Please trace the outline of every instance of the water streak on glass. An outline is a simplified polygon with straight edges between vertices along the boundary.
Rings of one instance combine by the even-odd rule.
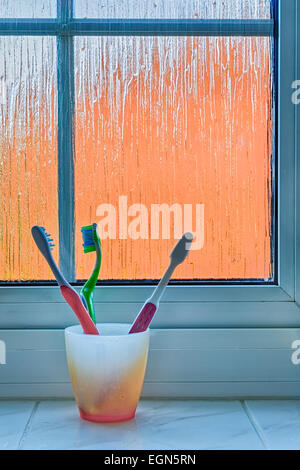
[[[155,18],[210,19],[270,19],[271,0],[130,0],[74,0],[74,16],[78,18]]]
[[[46,37],[9,37],[0,37],[0,195],[2,203],[0,215],[0,280],[24,280],[51,279],[52,275],[44,259],[40,256],[31,236],[30,227],[35,224],[44,225],[57,241],[58,233],[57,185],[57,152],[56,135],[57,131],[56,60],[56,42],[54,38]],[[57,255],[56,248],[53,254]]]
[[[120,239],[119,232],[119,196],[127,196],[127,206],[140,203],[145,205],[149,215],[153,204],[179,204],[183,211],[185,204],[192,204],[195,230],[196,204],[205,204],[204,249],[191,252],[186,262],[176,270],[174,277],[182,279],[269,279],[273,273],[271,263],[271,187],[272,123],[271,42],[270,38],[157,37],[76,37],[75,42],[75,88],[76,92],[75,165],[76,262],[78,279],[84,279],[90,274],[94,256],[83,254],[80,227],[100,219],[97,215],[97,206],[104,203],[113,204],[117,217],[116,240],[104,239],[101,279],[156,279],[161,276],[168,262],[170,250],[174,244],[174,237],[171,230],[171,239]],[[268,2],[240,2],[244,4],[264,5]],[[128,224],[134,219],[128,216]],[[148,227],[151,233],[149,216]]]
[[[0,0],[0,18],[56,18],[56,0]]]

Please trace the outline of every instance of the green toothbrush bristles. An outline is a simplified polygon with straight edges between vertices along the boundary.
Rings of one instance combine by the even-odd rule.
[[[83,242],[84,253],[87,253],[96,251],[95,242],[94,243],[93,232],[93,225],[88,225],[90,226],[85,226],[81,228],[82,235],[84,244]]]
[[[83,240],[84,253],[87,253],[96,251],[96,243],[99,243],[101,246],[101,242],[99,236],[97,232],[97,224],[87,226],[83,226],[81,229]]]

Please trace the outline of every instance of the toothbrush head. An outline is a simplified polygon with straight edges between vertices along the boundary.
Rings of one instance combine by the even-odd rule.
[[[188,254],[193,240],[193,234],[189,232],[186,232],[177,243],[170,254],[171,262],[177,265],[182,263],[184,261]]]
[[[100,239],[98,234],[97,231],[97,224],[95,223],[89,226],[83,226],[81,229],[82,234],[83,242],[84,253],[88,253],[91,252],[96,251],[96,247],[95,242],[99,241],[100,244]]]
[[[32,227],[31,231],[34,239],[41,252],[45,255],[51,254],[52,249],[56,245],[53,243],[53,239],[50,234],[46,232],[45,228],[37,225]]]

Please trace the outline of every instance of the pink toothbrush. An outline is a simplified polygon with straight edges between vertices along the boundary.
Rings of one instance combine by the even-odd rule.
[[[49,233],[46,232],[44,227],[34,226],[31,230],[33,237],[38,248],[45,258],[49,265],[60,287],[61,293],[76,315],[85,333],[88,334],[98,335],[99,333],[93,321],[89,315],[82,302],[79,295],[66,280],[56,264],[51,253],[52,248],[54,245]]]
[[[190,249],[193,238],[192,234],[188,232],[183,235],[173,249],[170,255],[170,263],[165,273],[150,298],[146,300],[143,306],[130,329],[129,334],[145,331],[151,322],[153,317],[159,306],[159,302],[172,275],[176,267],[184,261],[188,254]]]

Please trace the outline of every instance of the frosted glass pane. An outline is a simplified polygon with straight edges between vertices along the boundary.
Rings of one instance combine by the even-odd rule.
[[[176,270],[175,278],[188,279],[268,279],[272,274],[270,247],[271,208],[272,94],[270,54],[272,40],[268,38],[100,37],[77,37],[75,41],[76,95],[75,163],[76,251],[77,279],[89,276],[94,256],[83,254],[80,227],[94,221],[101,221],[99,205],[111,203],[116,213],[116,237],[111,236],[103,241],[102,279],[159,279],[168,261],[169,254],[174,242],[174,222],[171,216],[171,239],[163,239],[161,229],[157,240],[151,236],[151,213],[153,204],[180,205],[182,225],[185,205],[192,205],[193,230],[196,230],[196,206],[204,205],[204,248],[192,251],[187,261]],[[127,239],[123,239],[124,221],[124,201],[128,209],[135,204],[144,204],[149,219],[140,223],[148,225],[148,240],[144,231],[139,239],[134,239],[128,227],[135,214],[127,212]],[[197,232],[201,240],[201,226]]]
[[[22,280],[53,279],[44,259],[40,257],[30,233],[31,226],[35,224],[45,225],[57,240],[58,232],[57,186],[57,155],[56,132],[57,121],[56,88],[56,39],[48,37],[1,37],[0,38],[0,197],[2,202],[0,216],[0,280]],[[56,248],[53,254],[57,255]]]
[[[170,0],[85,0],[74,0],[74,16],[80,18],[168,18],[226,19],[230,18],[235,19],[270,19],[271,0]]]
[[[52,18],[56,17],[56,0],[0,0],[0,18]]]

